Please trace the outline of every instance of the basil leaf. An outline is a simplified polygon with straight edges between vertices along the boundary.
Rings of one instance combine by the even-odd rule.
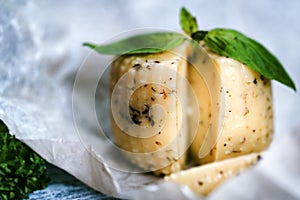
[[[89,47],[102,54],[120,55],[127,54],[138,54],[153,53],[157,53],[174,48],[178,46],[183,43],[185,39],[186,39],[184,35],[178,33],[170,32],[157,32],[153,33],[150,33],[133,36],[126,39],[122,40],[109,44],[104,45],[100,45],[89,43],[82,44]]]
[[[297,91],[294,83],[290,77],[276,57],[269,52],[263,45],[237,31],[229,29],[213,29],[206,34],[204,38],[205,44],[214,52],[220,55],[229,57],[241,62],[260,74],[269,79],[273,79],[278,81]]]
[[[205,36],[208,32],[209,31],[197,31],[193,33],[192,32],[192,36],[191,34],[192,39],[199,42],[199,41],[203,40]]]
[[[184,7],[182,7],[180,13],[180,23],[182,28],[184,32],[190,36],[195,32],[198,31],[198,27],[197,23],[196,18],[189,13]]]

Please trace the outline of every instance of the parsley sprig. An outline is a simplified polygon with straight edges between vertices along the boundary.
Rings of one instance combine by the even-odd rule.
[[[24,144],[15,138],[15,136],[10,135],[8,129],[4,123],[0,119],[0,200],[8,200],[13,199],[15,200],[27,198],[29,193],[31,193],[38,189],[42,189],[47,186],[50,179],[47,174],[47,168],[46,170],[45,160]]]

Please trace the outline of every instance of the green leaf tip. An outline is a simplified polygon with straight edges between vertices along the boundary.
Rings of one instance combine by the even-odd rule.
[[[187,35],[191,36],[194,32],[198,31],[198,27],[196,18],[184,7],[182,7],[180,11],[180,24],[183,30]]]
[[[97,45],[90,43],[86,42],[81,45],[89,47],[92,49],[96,48],[97,46]]]
[[[99,45],[90,43],[83,43],[83,45],[88,47],[94,50],[99,53],[104,54],[116,55],[133,54],[157,53],[175,48],[181,44],[186,40],[185,36],[179,33],[171,32],[155,32],[153,33],[149,33],[132,36],[128,38],[108,44],[103,45]]]

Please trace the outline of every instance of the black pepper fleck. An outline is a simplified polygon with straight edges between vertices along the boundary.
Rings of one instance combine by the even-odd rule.
[[[201,186],[205,183],[201,182],[203,181],[199,181],[197,182],[199,186]]]
[[[256,77],[253,81],[254,84],[257,84],[257,80]]]
[[[150,109],[148,108],[150,107],[146,105],[146,109],[142,111],[142,114],[148,114]]]
[[[142,66],[140,64],[136,64],[132,67],[134,68],[138,71]]]
[[[159,93],[163,95],[163,99],[166,99],[167,98],[167,94],[166,94],[165,90],[162,90],[164,91]]]
[[[139,124],[141,124],[141,121],[139,119],[139,115],[135,114],[133,114],[132,117],[133,122],[138,125]]]
[[[257,157],[257,161],[260,161],[262,158],[259,154]]]

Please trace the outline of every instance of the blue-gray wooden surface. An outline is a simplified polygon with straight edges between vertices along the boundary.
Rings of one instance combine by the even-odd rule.
[[[48,166],[48,170],[51,181],[48,186],[48,187],[42,190],[36,191],[28,196],[30,200],[63,200],[88,200],[117,199],[112,197],[102,194],[90,188],[83,183],[78,180],[64,171],[54,166],[49,164]]]

